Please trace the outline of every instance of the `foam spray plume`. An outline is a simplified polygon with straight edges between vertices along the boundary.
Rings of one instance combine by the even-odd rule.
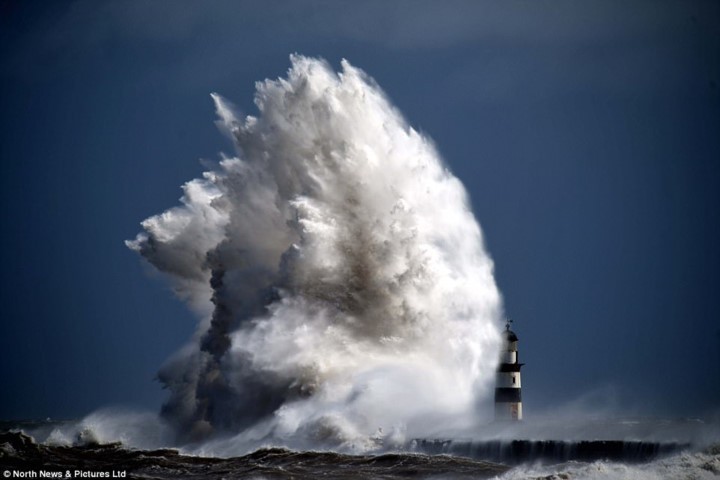
[[[184,185],[181,205],[142,222],[144,231],[126,244],[171,278],[177,295],[198,312],[201,319],[195,338],[164,365],[158,377],[171,392],[162,412],[187,442],[220,435],[245,443],[259,442],[362,449],[372,447],[371,437],[381,430],[387,441],[431,429],[428,419],[450,416],[469,418],[491,385],[499,349],[500,298],[493,276],[493,268],[461,182],[445,168],[431,141],[411,128],[370,78],[344,60],[339,74],[322,61],[293,55],[287,78],[258,82],[255,100],[260,115],[240,119],[228,101],[213,93],[221,129],[232,137],[237,156],[223,156],[216,167]]]

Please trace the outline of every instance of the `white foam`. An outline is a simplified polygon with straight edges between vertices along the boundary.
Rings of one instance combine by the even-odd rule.
[[[490,390],[499,350],[500,297],[494,281],[492,261],[484,249],[481,231],[460,181],[449,172],[430,140],[412,129],[369,77],[345,61],[337,74],[323,61],[294,55],[287,78],[258,83],[255,101],[260,115],[241,119],[221,96],[213,94],[222,128],[234,138],[237,156],[224,158],[217,168],[186,184],[182,204],[143,222],[144,232],[127,244],[172,278],[180,295],[198,311],[213,312],[200,318],[198,339],[164,367],[160,377],[172,392],[164,413],[191,438],[202,438],[211,432],[234,436],[236,441],[294,441],[363,449],[379,427],[393,435],[419,435],[432,428],[427,419],[438,412],[471,418],[479,400]]]
[[[560,465],[528,465],[516,467],[496,478],[500,480],[524,480],[541,478],[579,480],[691,480],[704,480],[717,479],[720,474],[720,455],[700,452],[684,452],[679,454],[646,463],[633,465],[615,462],[598,461],[590,463],[570,462]]]

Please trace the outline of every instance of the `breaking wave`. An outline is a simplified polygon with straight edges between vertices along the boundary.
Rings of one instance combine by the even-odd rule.
[[[177,295],[200,315],[196,336],[161,369],[158,377],[171,393],[161,412],[186,443],[202,440],[210,450],[238,451],[258,444],[279,444],[302,448],[317,446],[363,451],[374,448],[379,438],[385,445],[429,433],[452,417],[471,421],[492,381],[499,350],[500,296],[493,277],[493,267],[461,182],[448,171],[430,140],[410,127],[371,78],[344,60],[339,74],[323,61],[294,55],[287,78],[258,82],[255,100],[260,115],[241,117],[230,103],[213,93],[220,128],[234,141],[235,156],[223,156],[216,166],[183,186],[182,204],[142,222],[144,231],[126,244],[171,280]]]

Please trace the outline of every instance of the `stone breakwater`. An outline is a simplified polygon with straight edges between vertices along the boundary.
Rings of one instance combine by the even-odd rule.
[[[478,441],[436,440],[417,439],[411,443],[411,450],[433,455],[442,454],[456,455],[481,460],[511,464],[515,464],[538,461],[558,463],[572,460],[589,462],[597,460],[605,460],[628,463],[646,462],[690,448],[690,444],[685,443],[607,440],[573,441],[543,440],[500,440]]]

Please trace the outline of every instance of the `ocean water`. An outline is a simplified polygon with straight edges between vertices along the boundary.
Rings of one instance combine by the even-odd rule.
[[[299,451],[277,446],[267,446],[239,456],[197,455],[203,449],[198,445],[169,448],[152,447],[138,448],[140,444],[148,445],[161,441],[160,436],[137,438],[138,430],[114,431],[118,441],[98,442],[97,437],[105,435],[106,441],[110,432],[92,431],[87,422],[0,422],[0,470],[10,471],[91,472],[124,473],[125,478],[162,479],[178,478],[327,479],[468,479],[472,478],[521,479],[715,479],[720,477],[720,439],[716,422],[696,419],[668,420],[637,420],[615,420],[604,422],[605,431],[598,430],[594,440],[587,429],[593,427],[593,421],[584,425],[588,440],[522,440],[498,437],[496,428],[487,434],[496,436],[474,439],[414,439],[401,448],[386,449],[380,443],[374,452],[361,454],[311,450]],[[613,426],[636,435],[636,439],[604,440]],[[524,434],[538,427],[524,426]]]

